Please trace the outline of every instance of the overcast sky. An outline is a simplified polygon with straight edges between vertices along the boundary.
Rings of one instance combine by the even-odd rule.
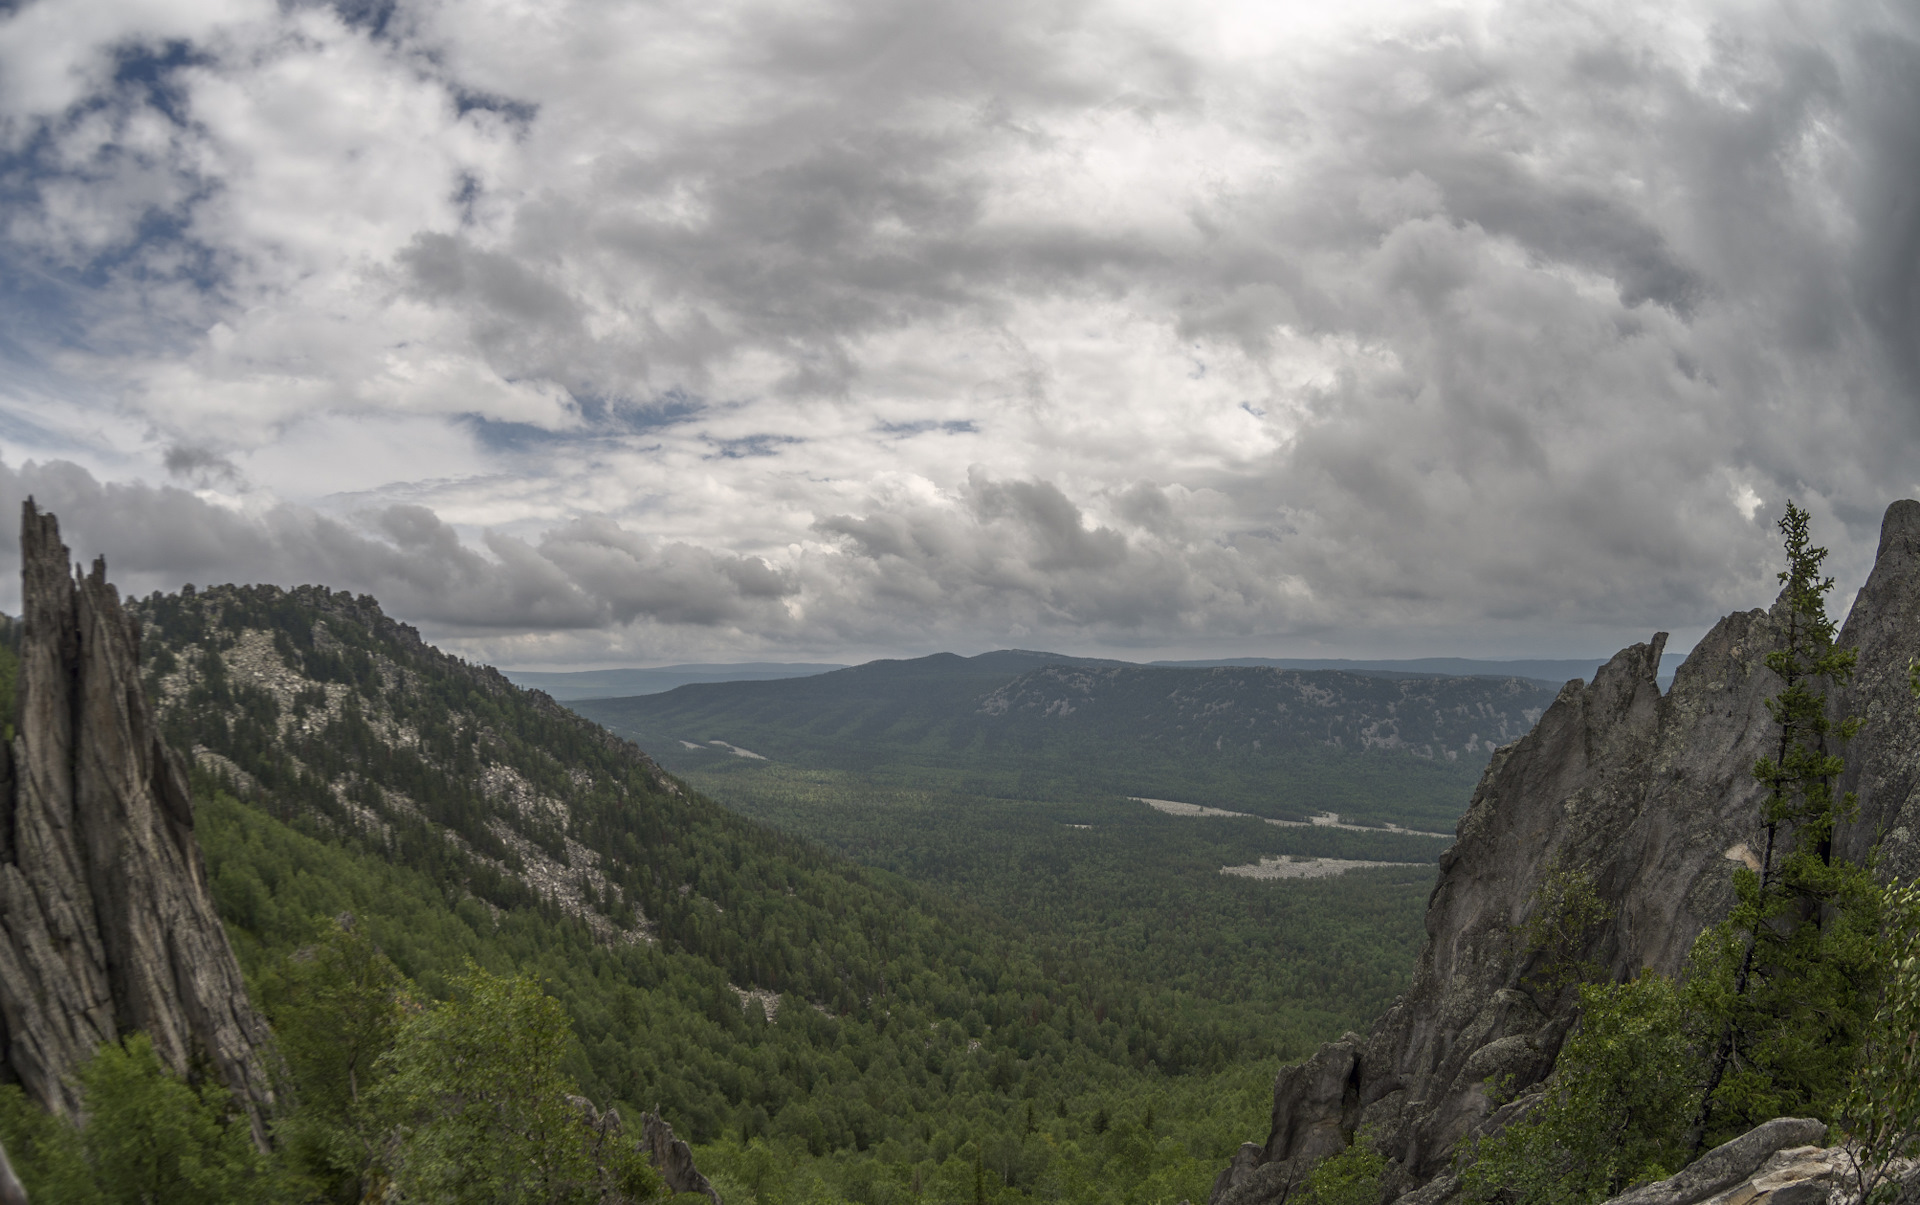
[[[1669,629],[1682,649],[1723,612],[1769,602],[1784,501],[1807,505],[1847,598],[1865,571],[1887,502],[1920,492],[1920,12],[1912,3],[1307,3],[478,0],[25,0],[0,15],[0,505],[30,492],[60,516],[76,557],[106,553],[114,579],[136,591],[239,579],[364,590],[462,656],[523,668],[1044,648],[1125,656],[1587,656]]]

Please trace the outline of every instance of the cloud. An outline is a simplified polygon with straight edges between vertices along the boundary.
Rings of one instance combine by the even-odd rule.
[[[185,480],[204,488],[215,484],[236,485],[241,481],[239,471],[229,459],[208,448],[174,444],[166,449],[162,456],[162,462],[168,474],[175,479]]]
[[[106,557],[113,580],[129,593],[228,582],[316,583],[373,595],[397,616],[454,637],[488,630],[559,631],[601,628],[643,620],[709,627],[752,619],[793,591],[789,580],[756,558],[718,556],[683,545],[659,545],[605,520],[581,520],[547,533],[537,546],[500,532],[481,532],[477,550],[426,506],[391,505],[343,520],[284,503],[250,514],[172,486],[103,484],[72,463],[27,464],[16,468],[0,464],[0,503],[12,511],[28,496],[61,520],[63,538],[79,558]],[[9,584],[17,573],[18,542],[4,544]]]
[[[1659,626],[1690,632],[1770,594],[1774,516],[1790,496],[1811,507],[1843,581],[1862,573],[1886,501],[1920,488],[1920,131],[1920,17],[1863,0],[1775,7],[1504,2],[1451,10],[1391,3],[1312,13],[1219,1],[1177,13],[1108,3],[595,5],[167,6],[33,2],[9,10],[0,69],[0,267],[0,421],[7,454],[117,549],[113,508],[131,506],[128,569],[160,579],[340,575],[409,616],[507,656],[616,656],[640,648],[979,646],[1023,639],[1171,648],[1598,652]]]

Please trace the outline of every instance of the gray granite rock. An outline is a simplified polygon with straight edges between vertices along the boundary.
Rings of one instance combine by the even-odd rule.
[[[704,1175],[697,1170],[688,1143],[675,1137],[670,1125],[656,1111],[642,1114],[643,1135],[651,1160],[667,1188],[675,1194],[698,1193],[707,1196],[712,1205],[723,1205],[721,1196]]]
[[[1847,764],[1840,786],[1859,795],[1859,819],[1836,833],[1836,850],[1859,861],[1878,843],[1881,856],[1880,873],[1890,880],[1909,880],[1920,875],[1920,710],[1909,689],[1908,663],[1920,650],[1920,502],[1902,499],[1887,510],[1874,567],[1857,595],[1838,643],[1859,649],[1859,663],[1850,687],[1836,697],[1838,713],[1859,715],[1864,722],[1860,735],[1845,752]]]
[[[1619,979],[1643,969],[1678,972],[1700,930],[1722,918],[1731,900],[1731,869],[1762,846],[1761,791],[1749,771],[1777,732],[1764,703],[1781,685],[1764,663],[1778,631],[1769,611],[1727,615],[1698,643],[1663,696],[1655,679],[1665,634],[1621,651],[1588,682],[1570,681],[1530,734],[1496,752],[1447,852],[1427,912],[1428,940],[1410,988],[1360,1041],[1349,1035],[1278,1077],[1268,1141],[1221,1173],[1211,1205],[1271,1205],[1330,1147],[1365,1131],[1390,1161],[1389,1199],[1438,1201],[1450,1190],[1439,1181],[1461,1140],[1502,1126],[1495,1084],[1518,1095],[1544,1081],[1573,1022],[1573,991],[1544,989],[1539,964],[1514,938],[1542,881],[1555,869],[1584,870],[1615,913],[1580,948],[1556,953],[1597,963]],[[1862,714],[1868,723],[1848,751],[1845,785],[1861,795],[1860,818],[1837,834],[1839,848],[1857,858],[1880,842],[1882,873],[1908,878],[1920,872],[1920,716],[1907,685],[1907,662],[1920,651],[1920,503],[1902,500],[1887,511],[1877,564],[1848,617],[1840,642],[1861,649],[1854,683],[1832,693],[1836,712]],[[1262,1171],[1285,1164],[1284,1177]]]
[[[272,1095],[263,1069],[268,1030],[247,1001],[240,970],[211,902],[183,767],[158,735],[139,680],[138,628],[123,612],[100,560],[85,577],[73,574],[53,516],[40,514],[29,499],[22,520],[23,619],[18,737],[7,754],[0,813],[0,1076],[19,1081],[33,1098],[56,1114],[73,1116],[81,1103],[72,1072],[98,1045],[137,1030],[149,1034],[166,1065],[186,1076],[206,1067],[237,1094],[263,1145]]]
[[[1671,1178],[1649,1184],[1615,1198],[1608,1205],[1696,1205],[1749,1178],[1781,1150],[1818,1143],[1828,1134],[1825,1122],[1801,1118],[1776,1118],[1711,1150]]]

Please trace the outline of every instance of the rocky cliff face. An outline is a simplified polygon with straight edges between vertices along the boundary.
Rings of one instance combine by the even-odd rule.
[[[99,1045],[135,1030],[147,1032],[166,1063],[183,1075],[209,1069],[248,1107],[261,1142],[271,1095],[262,1064],[268,1029],[248,1004],[239,968],[210,900],[183,767],[155,730],[139,677],[139,628],[124,614],[101,560],[85,576],[74,573],[54,519],[26,502],[22,519],[23,609],[18,736],[0,758],[0,1071],[55,1114],[73,1115],[81,1103],[72,1070]]]
[[[1920,710],[1909,687],[1908,663],[1920,652],[1920,502],[1902,499],[1887,510],[1874,568],[1859,592],[1839,638],[1841,646],[1859,649],[1859,669],[1839,701],[1843,713],[1860,715],[1865,722],[1860,736],[1846,754],[1847,767],[1840,786],[1857,793],[1861,807],[1857,821],[1838,832],[1836,846],[1846,856],[1861,861],[1877,845],[1882,879],[1906,881],[1920,875]]]
[[[1416,1205],[1444,1200],[1452,1191],[1451,1155],[1461,1139],[1505,1124],[1489,1093],[1506,1076],[1520,1089],[1544,1080],[1573,1021],[1571,989],[1546,995],[1512,932],[1526,920],[1541,882],[1556,868],[1586,871],[1616,914],[1591,932],[1587,949],[1564,953],[1597,961],[1621,978],[1643,967],[1677,972],[1700,930],[1722,917],[1731,900],[1731,867],[1760,845],[1762,792],[1749,770],[1777,731],[1763,703],[1781,684],[1763,662],[1777,635],[1768,611],[1728,615],[1699,643],[1663,696],[1655,680],[1665,635],[1619,652],[1589,683],[1570,681],[1530,734],[1495,753],[1443,865],[1426,917],[1429,940],[1410,989],[1364,1037],[1350,1034],[1278,1077],[1269,1140],[1245,1146],[1215,1184],[1212,1205],[1263,1205],[1280,1200],[1311,1164],[1365,1129],[1391,1161],[1389,1198]],[[1920,724],[1907,683],[1907,662],[1920,648],[1920,503],[1905,500],[1889,508],[1875,570],[1856,600],[1840,641],[1861,648],[1860,672],[1834,705],[1869,721],[1848,751],[1847,787],[1861,792],[1861,817],[1840,835],[1840,847],[1858,858],[1880,841],[1883,872],[1906,877],[1920,871]]]

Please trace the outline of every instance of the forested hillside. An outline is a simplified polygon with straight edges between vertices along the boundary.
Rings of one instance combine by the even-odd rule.
[[[690,687],[650,698],[580,701],[569,706],[637,734],[691,782],[735,810],[984,907],[1120,980],[1176,987],[1231,1029],[1252,1031],[1309,1003],[1394,991],[1418,952],[1421,914],[1446,837],[1261,822],[1251,814],[1284,817],[1329,811],[1376,823],[1406,821],[1450,833],[1491,739],[1508,740],[1546,693],[1525,680],[1412,678],[1247,669],[1167,670],[1008,651],[968,659],[949,655],[869,665],[799,681]],[[1326,859],[1379,864],[1332,880],[1255,881],[1221,872],[1267,859]],[[1250,814],[1242,818],[1166,815],[1126,794],[1223,803]],[[1414,735],[1457,754],[1453,760],[1407,744]]]
[[[568,1063],[589,1097],[630,1111],[656,1104],[702,1148],[703,1167],[734,1177],[747,1200],[785,1201],[815,1180],[857,1200],[903,1199],[917,1188],[939,1199],[970,1199],[982,1174],[1006,1193],[1122,1200],[1198,1197],[1225,1155],[1258,1127],[1271,1067],[1364,1018],[1404,982],[1416,927],[1308,903],[1282,942],[1307,962],[1282,1007],[1258,1015],[1215,1007],[1216,984],[1141,972],[1099,948],[1072,951],[975,907],[756,825],[708,802],[622,740],[486,670],[438,654],[362,595],[225,587],[135,603],[146,626],[146,681],[170,740],[193,755],[202,834],[216,897],[251,977],[269,976],[346,912],[428,993],[442,994],[466,961],[541,975],[566,1007],[578,1045]],[[1236,930],[1229,943],[1267,942],[1271,935]]]
[[[904,662],[880,662],[798,680],[697,685],[643,698],[578,700],[573,708],[642,743],[677,771],[716,770],[737,749],[798,767],[854,772],[881,782],[993,797],[1062,800],[1138,795],[1164,797],[1295,820],[1329,810],[1360,821],[1450,831],[1492,749],[1525,733],[1554,695],[1529,679],[1398,677],[1252,667],[1181,668],[1147,667],[1012,651],[965,659],[946,654]]]

